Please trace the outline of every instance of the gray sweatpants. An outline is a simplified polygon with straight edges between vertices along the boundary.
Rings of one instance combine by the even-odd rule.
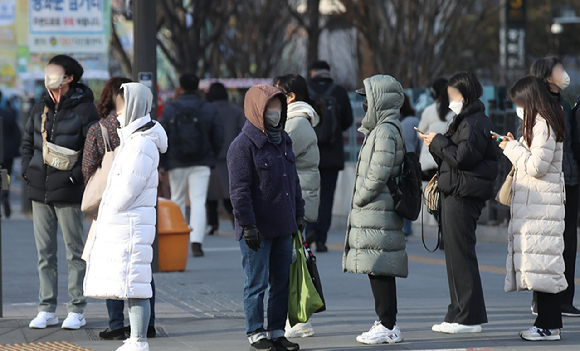
[[[71,299],[67,306],[67,312],[82,313],[86,305],[86,299],[83,294],[83,282],[86,268],[86,264],[81,258],[83,247],[83,220],[84,216],[79,204],[49,204],[33,201],[32,206],[33,211],[34,233],[38,255],[38,268],[40,284],[38,311],[55,312],[57,307],[58,285],[57,252],[57,230],[59,224],[63,234],[67,254],[68,270],[68,292]]]

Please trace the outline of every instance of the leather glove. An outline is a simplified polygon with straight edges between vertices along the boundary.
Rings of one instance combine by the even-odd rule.
[[[296,221],[298,229],[303,235],[307,226],[307,222],[304,217],[298,216],[300,217],[296,217]]]
[[[260,233],[255,224],[253,224],[243,228],[243,231],[244,239],[248,247],[254,251],[257,252],[260,247],[261,243],[261,237]]]

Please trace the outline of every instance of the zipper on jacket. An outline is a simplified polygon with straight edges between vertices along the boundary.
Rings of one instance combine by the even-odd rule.
[[[48,166],[46,165],[44,165],[46,170],[45,185],[45,203],[48,203]],[[55,109],[52,122],[51,133],[51,139],[54,134],[54,129],[56,117],[58,110],[57,111],[57,107],[55,104]]]

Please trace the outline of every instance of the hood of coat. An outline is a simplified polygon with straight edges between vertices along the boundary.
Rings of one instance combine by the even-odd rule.
[[[366,93],[366,97],[368,105],[368,110],[362,122],[362,126],[359,130],[365,134],[369,133],[378,125],[387,121],[394,121],[399,119],[400,109],[404,100],[404,93],[401,84],[393,77],[386,75],[377,75],[367,78],[363,81]]]
[[[148,115],[151,111],[153,96],[151,90],[144,85],[139,83],[126,83],[121,86],[124,91],[125,111],[122,111],[122,114],[118,116],[119,121],[122,128],[143,117]]]
[[[120,129],[118,129],[119,137],[124,141],[131,137],[134,134],[139,133],[143,136],[149,138],[158,148],[159,152],[164,153],[167,151],[168,145],[168,138],[165,130],[159,122],[155,122],[154,126],[144,131],[136,131],[140,128],[144,126],[152,120],[149,114],[145,116],[135,120],[125,127]]]
[[[299,117],[303,117],[308,119],[313,127],[316,127],[320,122],[320,117],[311,105],[305,102],[301,101],[297,101],[289,104],[288,107],[288,119],[296,118]]]
[[[71,109],[77,106],[82,103],[94,103],[94,95],[91,89],[85,85],[78,82],[74,87],[69,90],[66,94],[62,96],[59,106],[59,110]],[[55,103],[47,92],[43,98],[45,103],[51,110],[55,110]]]
[[[246,119],[261,131],[265,132],[264,119],[264,115],[266,111],[268,102],[272,98],[277,97],[282,101],[281,119],[280,123],[284,128],[287,118],[287,107],[285,95],[278,89],[272,86],[266,85],[256,85],[249,89],[245,96],[244,105],[244,112]]]

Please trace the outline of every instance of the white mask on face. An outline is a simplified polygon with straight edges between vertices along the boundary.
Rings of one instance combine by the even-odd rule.
[[[65,75],[45,75],[45,87],[49,90],[55,90],[60,87],[63,83],[63,79],[67,76]]]
[[[265,116],[265,120],[266,124],[273,127],[278,126],[281,118],[281,110],[274,110],[272,111],[266,111]]]
[[[523,120],[524,116],[524,109],[520,107],[517,107],[516,109],[516,113],[519,118]]]
[[[559,90],[564,90],[569,86],[570,82],[570,77],[566,71],[563,71],[562,76],[562,81],[563,82],[555,84],[561,89]]]
[[[463,108],[463,100],[459,102],[451,101],[449,105],[449,109],[450,109],[457,115],[459,115]]]

